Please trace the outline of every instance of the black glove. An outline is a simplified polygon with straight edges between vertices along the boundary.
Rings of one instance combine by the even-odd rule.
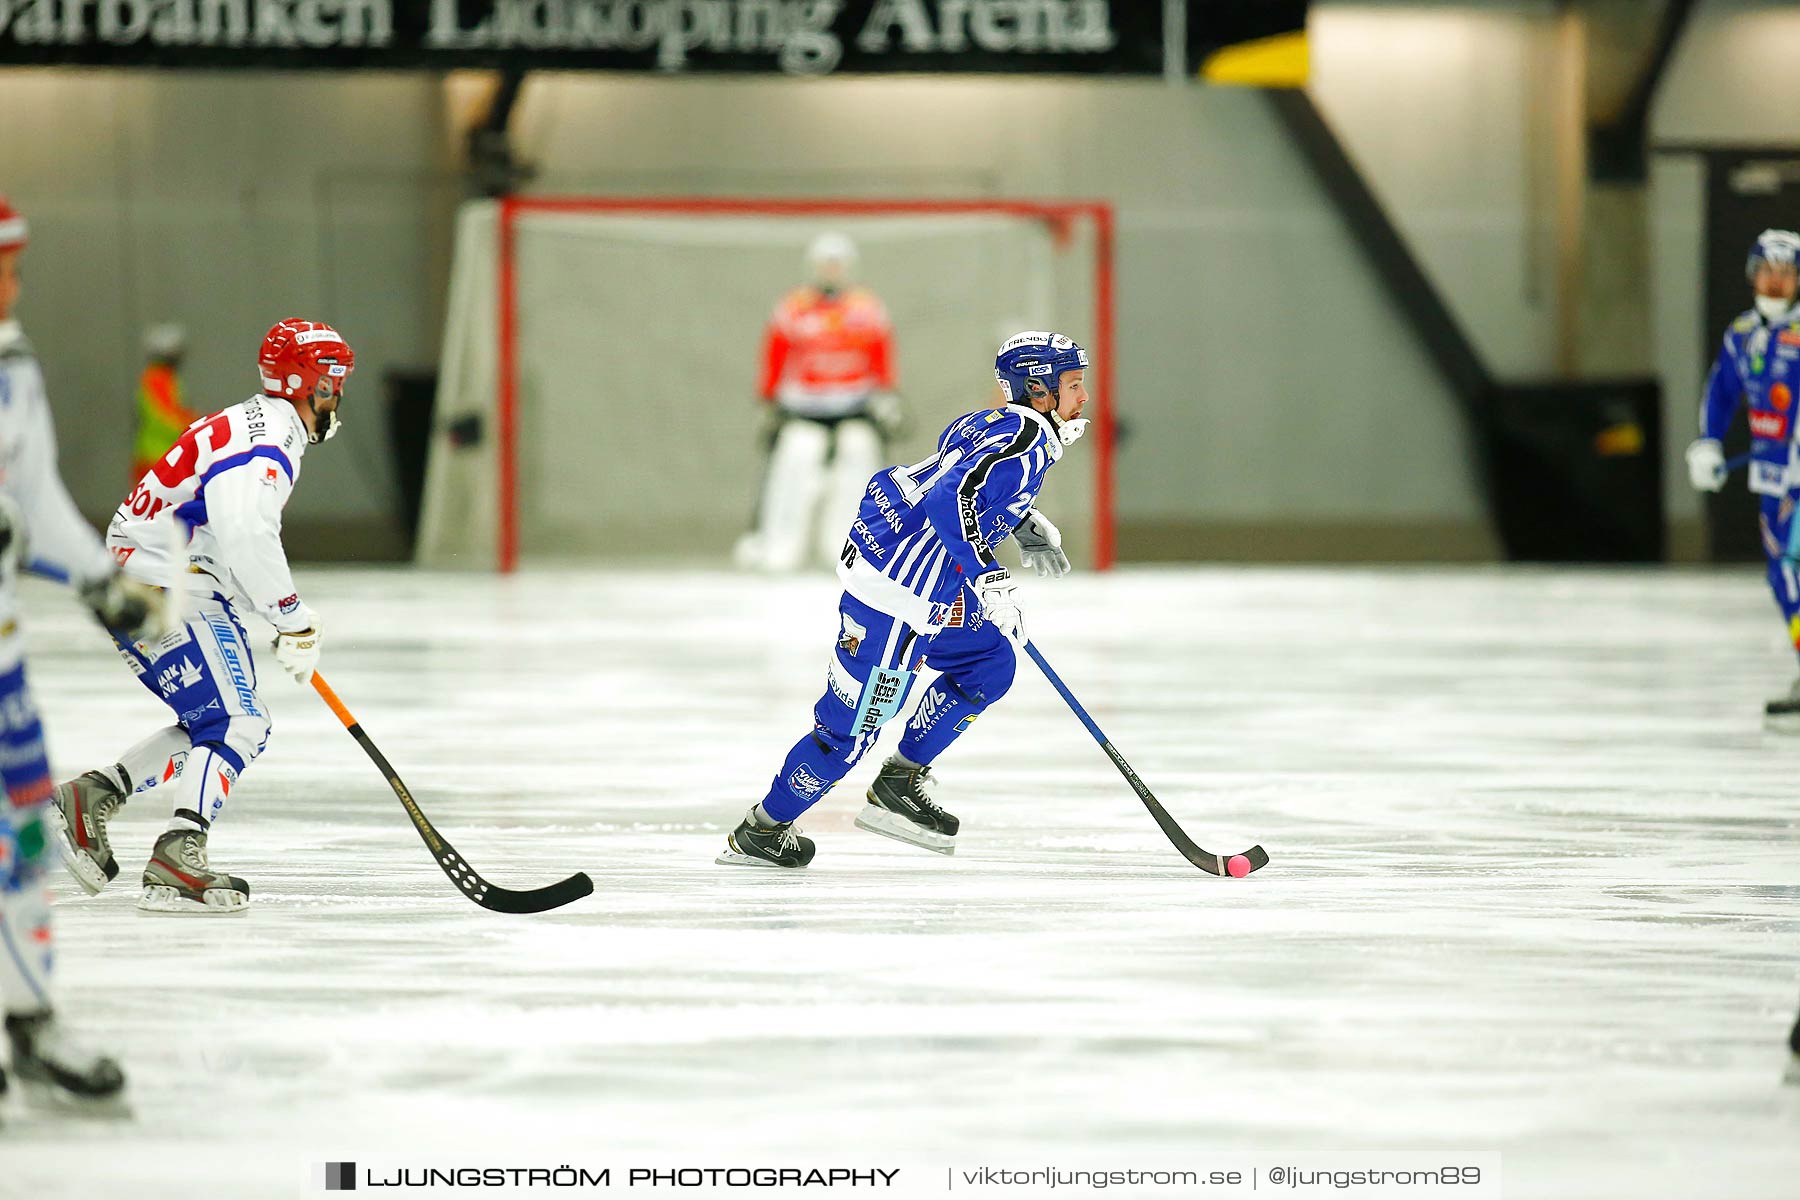
[[[166,622],[166,599],[163,590],[129,578],[115,569],[111,574],[81,587],[79,596],[106,629],[132,641],[153,640],[162,636]]]

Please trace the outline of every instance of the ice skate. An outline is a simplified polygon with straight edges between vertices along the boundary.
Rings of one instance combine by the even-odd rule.
[[[1787,693],[1782,696],[1771,699],[1765,703],[1765,716],[1771,723],[1800,731],[1800,679],[1798,677]]]
[[[11,1054],[11,1072],[28,1094],[58,1102],[73,1102],[85,1105],[102,1105],[117,1101],[125,1085],[124,1073],[113,1059],[93,1052],[67,1036],[51,1012],[28,1015],[8,1015],[4,1023]]]
[[[143,873],[143,892],[138,904],[139,911],[181,915],[224,915],[243,911],[250,901],[250,886],[241,878],[212,872],[208,861],[206,832],[193,830],[171,830],[157,838],[152,856]]]
[[[120,871],[110,845],[106,824],[127,801],[128,796],[106,772],[89,771],[75,779],[54,788],[50,818],[63,862],[80,886],[90,894],[98,894]]]
[[[727,838],[727,847],[715,860],[716,864],[793,868],[804,868],[812,860],[816,847],[811,839],[799,835],[792,822],[766,826],[758,825],[753,810]]]
[[[896,754],[886,761],[867,793],[867,803],[854,822],[860,828],[945,855],[955,854],[955,836],[960,826],[958,818],[942,809],[931,796],[930,789],[934,782],[929,768],[903,763]]]

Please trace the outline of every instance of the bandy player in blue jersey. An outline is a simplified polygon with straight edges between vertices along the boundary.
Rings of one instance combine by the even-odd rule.
[[[1051,578],[1070,570],[1057,528],[1033,508],[1048,472],[1085,430],[1087,352],[1065,335],[1027,331],[1004,343],[994,365],[1005,403],[961,416],[940,435],[935,453],[918,463],[880,471],[868,483],[837,567],[844,586],[826,690],[814,708],[814,728],[794,745],[766,794],[729,836],[719,863],[798,868],[812,861],[816,845],[795,831],[795,821],[849,772],[907,701],[917,672],[927,666],[939,672],[922,697],[899,742],[869,790],[857,826],[940,853],[952,854],[960,822],[933,799],[931,766],[942,752],[1010,688],[1016,669],[1015,643],[1026,636],[1013,578],[994,556],[994,547],[1011,535],[1019,543],[1022,563]]]
[[[1759,496],[1759,527],[1767,561],[1769,583],[1792,645],[1800,652],[1800,523],[1794,519],[1800,502],[1800,432],[1796,428],[1796,391],[1800,391],[1800,233],[1770,228],[1759,235],[1747,259],[1746,274],[1753,291],[1753,306],[1731,321],[1710,374],[1700,412],[1700,436],[1685,452],[1692,482],[1697,489],[1718,492],[1727,479],[1722,441],[1739,408],[1747,408],[1751,445],[1747,486]],[[1766,703],[1767,716],[1787,718],[1800,713],[1800,682],[1798,678],[1789,693]]]

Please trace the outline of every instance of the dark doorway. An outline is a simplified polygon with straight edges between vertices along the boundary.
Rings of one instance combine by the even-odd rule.
[[[1716,358],[1728,323],[1751,305],[1751,294],[1744,271],[1747,254],[1758,233],[1767,228],[1800,229],[1800,150],[1710,150],[1707,157],[1704,361],[1708,369]],[[1720,562],[1763,561],[1757,523],[1757,497],[1748,490],[1743,473],[1735,473],[1719,494],[1705,496],[1710,559]],[[1724,443],[1728,459],[1746,453],[1750,444],[1745,416],[1740,410]],[[1697,411],[1703,379],[1694,381],[1694,400]]]

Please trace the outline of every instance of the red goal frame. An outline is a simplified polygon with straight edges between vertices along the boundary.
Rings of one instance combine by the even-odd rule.
[[[498,220],[498,471],[499,477],[498,570],[513,573],[518,564],[517,441],[518,418],[516,229],[520,219],[535,214],[589,213],[611,215],[726,217],[753,216],[802,217],[856,217],[922,215],[998,215],[1040,220],[1058,230],[1082,221],[1091,221],[1094,233],[1094,350],[1098,402],[1090,418],[1095,446],[1094,552],[1096,569],[1109,570],[1115,563],[1114,494],[1115,396],[1115,216],[1113,206],[1102,201],[769,199],[720,197],[507,196],[500,198]]]

